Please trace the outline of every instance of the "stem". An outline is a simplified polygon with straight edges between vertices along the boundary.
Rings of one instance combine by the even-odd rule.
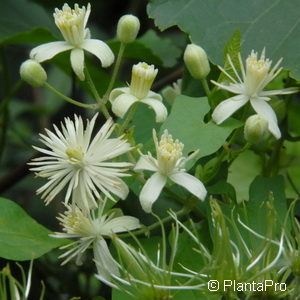
[[[202,79],[201,78],[201,82],[205,92],[208,98],[210,96],[211,92],[206,78]]]
[[[88,67],[85,67],[86,79],[87,77],[87,82],[90,88],[93,95],[93,96],[98,104],[98,106],[101,111],[105,117],[106,119],[110,119],[111,117],[107,109],[103,100],[100,96],[93,81],[87,68]]]
[[[279,165],[278,166],[280,151],[281,149],[284,141],[285,140],[281,139],[277,141],[276,145],[273,150],[268,163],[267,162],[266,171],[266,177],[269,177],[274,176],[278,173]]]
[[[126,45],[123,43],[121,43],[120,46],[117,58],[113,71],[111,79],[108,87],[103,98],[104,102],[103,104],[105,105],[108,100],[109,95],[113,87],[119,70],[121,63],[122,58],[124,53],[125,47]]]
[[[96,101],[99,105],[99,106],[102,105],[102,100],[98,92],[92,79],[87,67],[85,65],[85,68],[86,80]]]
[[[130,108],[128,113],[124,121],[121,125],[119,130],[120,132],[121,135],[127,127],[130,122],[132,119],[136,111],[138,104],[139,103],[134,103]]]
[[[73,99],[68,97],[57,90],[52,86],[48,83],[46,82],[44,85],[45,87],[58,96],[68,102],[74,105],[85,108],[90,109],[96,109],[96,107],[95,105],[87,104],[82,103],[77,101]]]
[[[164,224],[172,220],[173,219],[171,216],[167,216],[160,221],[158,221],[150,225],[133,232],[121,234],[118,235],[118,237],[126,238],[127,237],[131,237],[132,235],[137,236],[152,230],[158,227],[162,224]],[[187,213],[187,210],[184,208],[176,212],[176,216],[180,216]]]

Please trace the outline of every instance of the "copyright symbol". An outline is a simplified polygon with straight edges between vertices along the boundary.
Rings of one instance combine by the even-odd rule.
[[[219,289],[219,282],[216,280],[210,280],[208,283],[208,290],[211,291],[218,291]]]

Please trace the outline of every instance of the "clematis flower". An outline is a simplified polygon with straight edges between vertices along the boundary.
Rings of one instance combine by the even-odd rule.
[[[112,275],[119,276],[118,264],[111,255],[106,242],[104,238],[109,237],[117,233],[133,230],[141,227],[139,220],[137,218],[129,216],[124,216],[117,213],[117,210],[112,209],[108,214],[103,214],[104,206],[103,202],[98,208],[98,214],[92,212],[84,213],[80,208],[75,205],[67,205],[67,210],[62,214],[58,218],[63,228],[63,232],[57,232],[51,236],[58,238],[65,238],[78,239],[60,248],[61,249],[71,248],[61,255],[60,258],[64,258],[63,264],[65,264],[73,258],[77,256],[77,263],[79,263],[84,252],[92,245],[93,249],[94,257],[98,273],[108,281]]]
[[[113,200],[111,193],[123,199],[127,197],[129,191],[127,186],[119,177],[130,176],[124,173],[131,164],[126,162],[110,162],[108,161],[125,153],[131,150],[130,144],[121,137],[115,138],[109,138],[114,128],[114,124],[111,118],[107,121],[92,140],[91,137],[97,116],[97,113],[90,122],[88,120],[86,129],[84,129],[82,118],[75,115],[75,122],[65,117],[65,124],[61,124],[62,132],[54,125],[55,133],[46,129],[46,135],[41,134],[41,142],[51,149],[49,150],[34,146],[35,149],[47,155],[42,157],[36,158],[29,164],[35,167],[29,169],[38,173],[35,175],[50,179],[47,183],[37,190],[38,194],[42,193],[42,197],[47,204],[52,201],[55,196],[67,186],[65,204],[69,201],[72,193],[73,197],[72,201],[76,203],[80,208],[88,210],[97,206],[96,199],[102,199],[100,192],[104,193],[106,197]]]
[[[239,59],[242,77],[240,77],[229,55],[228,57],[229,63],[237,79],[234,78],[227,72],[223,68],[219,67],[224,74],[232,81],[228,84],[229,85],[212,81],[216,85],[221,88],[237,95],[223,101],[214,109],[212,116],[213,120],[218,124],[220,124],[232,115],[236,111],[250,101],[251,105],[257,114],[268,121],[268,129],[274,136],[277,140],[281,137],[281,133],[279,129],[276,114],[267,102],[270,100],[270,96],[284,94],[291,94],[298,90],[293,88],[274,90],[268,90],[264,91],[264,88],[281,72],[282,68],[278,68],[282,60],[281,58],[272,69],[271,67],[272,61],[265,58],[265,48],[258,59],[258,53],[253,50],[246,60],[246,65],[245,68],[239,54]]]
[[[168,179],[182,186],[194,195],[201,200],[205,199],[207,192],[203,184],[200,180],[186,172],[184,168],[187,161],[194,157],[197,152],[194,153],[187,157],[182,156],[182,152],[184,145],[177,140],[174,141],[171,135],[165,130],[159,142],[155,130],[153,130],[153,139],[155,144],[157,155],[157,159],[153,157],[149,152],[147,156],[142,154],[134,169],[135,171],[148,170],[155,172],[147,181],[143,187],[140,196],[140,200],[143,210],[148,213],[151,212],[152,205],[157,199],[161,192],[161,191],[166,184]]]
[[[71,50],[70,58],[72,67],[74,71],[81,81],[85,79],[84,70],[84,49],[94,55],[100,60],[103,67],[108,67],[114,62],[114,55],[113,53],[107,44],[100,40],[90,38],[90,32],[86,25],[90,14],[91,8],[90,4],[88,4],[86,9],[85,6],[79,8],[78,4],[75,4],[74,9],[71,9],[68,4],[64,4],[61,11],[56,7],[54,15],[55,23],[64,37],[65,41],[56,41],[40,45],[31,50],[30,54],[30,58],[34,59],[39,62],[47,60],[64,51]]]
[[[151,91],[150,89],[155,78],[157,74],[158,70],[154,68],[154,65],[149,65],[141,62],[133,66],[132,71],[131,83],[130,83],[129,87],[117,88],[113,90],[110,94],[109,98],[112,105],[112,111],[119,117],[123,118],[126,113],[129,109],[134,103],[142,103],[146,104],[155,111],[156,117],[156,122],[162,122],[166,119],[167,115],[167,110],[162,101],[162,97],[158,94]]]

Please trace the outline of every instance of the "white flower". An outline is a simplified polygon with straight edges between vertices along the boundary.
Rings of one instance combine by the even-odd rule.
[[[167,115],[167,110],[162,101],[162,97],[158,94],[151,91],[150,89],[155,78],[157,74],[158,70],[154,68],[154,65],[149,65],[145,63],[139,63],[134,65],[132,69],[132,73],[131,82],[129,87],[119,88],[114,89],[110,94],[109,98],[112,104],[112,111],[119,117],[123,118],[126,113],[133,104],[141,102],[148,105],[155,111],[156,117],[156,122],[162,122],[166,119]]]
[[[79,8],[78,4],[75,4],[74,9],[71,9],[68,4],[64,4],[61,11],[56,8],[54,14],[55,23],[61,32],[65,40],[66,41],[59,41],[47,43],[34,48],[30,54],[30,58],[34,59],[39,62],[47,60],[64,51],[71,50],[71,54],[70,58],[72,67],[74,71],[80,80],[84,80],[84,49],[96,56],[101,62],[103,67],[108,67],[114,62],[114,55],[108,45],[101,40],[91,39],[89,30],[86,26],[91,9],[90,3],[87,6],[87,10],[85,7]]]
[[[140,196],[141,205],[145,212],[151,212],[152,205],[157,199],[166,183],[168,178],[172,181],[182,186],[198,198],[204,200],[206,196],[207,192],[201,181],[195,177],[187,173],[184,168],[187,161],[191,159],[197,152],[187,157],[182,157],[182,152],[184,145],[177,140],[174,141],[171,135],[169,135],[167,130],[165,130],[159,142],[158,141],[155,130],[153,130],[153,137],[157,154],[157,160],[150,153],[141,156],[134,169],[135,171],[144,170],[149,170],[155,172],[147,181],[143,187]]]
[[[65,124],[61,123],[62,132],[54,125],[55,133],[46,129],[47,135],[40,134],[41,140],[50,150],[34,147],[37,150],[48,155],[34,159],[30,164],[34,166],[31,170],[37,172],[37,176],[48,178],[50,180],[36,192],[41,194],[47,205],[62,189],[67,186],[65,201],[67,204],[73,192],[73,201],[82,209],[87,209],[97,206],[96,199],[102,199],[99,192],[103,192],[105,196],[113,200],[110,192],[124,200],[127,196],[129,191],[127,185],[118,177],[130,176],[124,173],[131,164],[126,162],[107,162],[131,150],[129,143],[121,137],[115,138],[109,138],[114,128],[114,123],[110,118],[102,127],[92,140],[91,136],[97,116],[97,113],[90,122],[88,120],[86,129],[84,129],[82,118],[75,115],[75,122],[65,117]]]
[[[77,262],[81,262],[81,257],[85,250],[92,244],[95,262],[99,274],[109,281],[111,274],[119,276],[118,264],[111,255],[104,237],[109,237],[117,233],[136,229],[141,227],[139,220],[135,217],[119,215],[118,210],[111,210],[108,214],[103,214],[105,204],[99,205],[97,216],[90,212],[86,214],[75,205],[67,205],[67,209],[64,214],[60,214],[58,219],[63,227],[63,233],[56,233],[51,236],[58,238],[77,238],[77,240],[65,246],[61,247],[61,249],[71,248],[59,257],[65,259],[62,264],[66,263],[74,257],[77,256]]]
[[[225,120],[241,107],[245,105],[249,101],[257,114],[268,121],[268,129],[278,140],[281,136],[281,133],[278,127],[276,115],[272,108],[267,102],[270,98],[270,96],[282,94],[290,94],[296,91],[294,88],[263,91],[264,88],[281,72],[282,68],[278,68],[282,60],[281,58],[271,70],[271,62],[269,59],[265,59],[265,50],[263,50],[260,59],[258,59],[258,53],[253,51],[251,53],[246,60],[246,67],[244,67],[240,54],[239,57],[240,66],[242,74],[242,79],[239,75],[229,55],[228,60],[230,65],[237,79],[235,79],[229,74],[223,68],[219,67],[226,76],[233,81],[228,85],[212,81],[216,85],[222,89],[229,91],[237,95],[222,101],[215,109],[212,115],[213,120],[218,124],[222,123]]]

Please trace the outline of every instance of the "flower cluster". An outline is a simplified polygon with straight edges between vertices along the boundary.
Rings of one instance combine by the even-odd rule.
[[[249,274],[256,278],[274,267],[282,256],[299,272],[299,251],[290,246],[289,252],[285,253],[283,244],[285,240],[291,245],[293,241],[282,228],[280,237],[262,235],[251,229],[233,209],[231,223],[230,229],[228,220],[217,200],[210,196],[210,207],[206,205],[208,212],[207,223],[211,230],[211,241],[213,245],[210,250],[194,232],[199,233],[199,229],[192,221],[190,226],[178,219],[179,214],[187,214],[194,208],[199,209],[207,196],[207,190],[203,183],[211,184],[211,190],[220,188],[213,182],[224,160],[228,158],[228,166],[243,151],[254,144],[263,143],[271,133],[277,140],[281,138],[277,117],[269,102],[272,96],[295,93],[296,89],[264,90],[267,86],[281,71],[281,59],[272,67],[272,62],[265,57],[265,49],[260,56],[253,50],[244,63],[238,53],[239,66],[235,66],[230,55],[227,59],[230,71],[220,68],[230,82],[210,81],[217,87],[235,95],[223,100],[215,108],[206,78],[210,72],[209,59],[204,49],[194,44],[187,45],[184,55],[184,61],[193,78],[201,81],[213,111],[210,116],[216,124],[208,124],[215,129],[239,109],[249,103],[255,112],[250,114],[246,111],[242,120],[245,124],[244,130],[245,146],[239,150],[231,149],[225,144],[220,150],[221,144],[208,154],[217,156],[198,160],[196,168],[188,169],[187,163],[197,156],[200,149],[192,148],[192,152],[185,151],[183,142],[187,144],[184,135],[177,134],[175,129],[169,126],[167,108],[163,102],[163,97],[152,87],[159,70],[154,65],[140,62],[132,66],[131,80],[127,87],[114,88],[124,48],[136,39],[140,26],[138,18],[131,15],[125,15],[119,21],[117,28],[117,37],[120,42],[118,58],[106,91],[101,98],[89,74],[85,72],[84,51],[90,52],[100,60],[104,68],[114,63],[114,54],[105,42],[91,38],[87,23],[91,10],[90,4],[80,8],[76,3],[73,9],[66,3],[61,9],[55,9],[54,20],[64,39],[40,45],[31,50],[29,59],[22,64],[20,70],[21,78],[34,86],[47,86],[47,74],[40,64],[67,50],[71,50],[70,59],[72,67],[79,80],[85,80],[85,74],[89,75],[87,80],[97,104],[83,104],[79,106],[101,111],[106,119],[100,128],[98,113],[84,123],[81,117],[75,114],[73,119],[66,117],[60,126],[53,125],[53,131],[45,129],[45,133],[40,135],[40,141],[44,146],[32,146],[43,155],[30,161],[30,170],[48,181],[36,191],[47,204],[63,195],[65,211],[57,217],[62,227],[62,232],[55,232],[51,237],[75,239],[61,248],[66,251],[60,256],[65,264],[75,257],[77,262],[82,261],[84,252],[92,248],[98,279],[115,288],[121,285],[130,286],[128,295],[138,295],[139,299],[171,299],[171,289],[200,289],[207,286],[207,278],[213,278],[223,282],[226,278],[246,281]],[[136,124],[133,116],[139,103],[147,104],[154,112],[156,123],[164,123],[159,130],[152,129],[153,144],[150,135],[149,139],[156,153],[143,154],[143,145],[138,144],[134,132]],[[186,239],[191,239],[207,266],[200,270],[191,269],[179,264],[185,273],[175,272],[174,263],[181,233]],[[152,261],[138,241],[139,250],[121,240],[121,233],[136,240],[135,236],[158,226],[162,227],[162,251],[157,251],[157,264]],[[174,195],[173,184],[183,187],[190,195],[185,200],[179,197],[183,208],[176,213],[168,211],[170,215],[162,220],[152,212],[154,204],[164,190]],[[152,217],[158,218],[157,224],[144,228],[137,217],[123,215],[121,208],[112,207],[126,198],[131,207],[129,196],[130,188],[137,194],[138,180],[142,185],[139,195],[140,205],[145,213],[152,213]],[[179,79],[174,86],[163,91],[171,107],[175,97],[184,91],[184,79]],[[241,235],[240,228],[266,243],[257,251],[253,251]],[[170,236],[171,249],[168,253],[164,222],[171,221],[173,225]],[[107,239],[111,239],[118,253],[119,261],[111,254]],[[74,104],[80,103],[57,92],[64,99]],[[201,162],[206,160],[208,164],[202,168]],[[233,238],[231,231],[236,231],[237,237]],[[133,119],[134,127],[128,126]],[[273,211],[271,200],[268,207]],[[177,136],[182,136],[182,141],[178,140]],[[229,137],[230,131],[222,143]],[[130,175],[134,180],[127,180]],[[269,164],[275,160],[273,156]],[[239,248],[240,244],[245,254]]]

